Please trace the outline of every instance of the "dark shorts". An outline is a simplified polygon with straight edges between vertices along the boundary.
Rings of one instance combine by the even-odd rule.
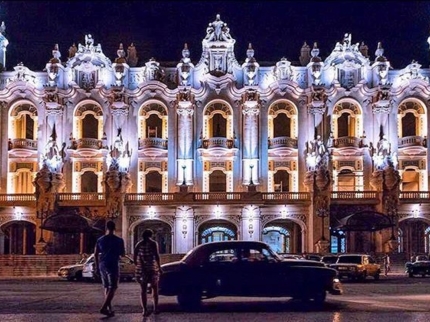
[[[139,283],[144,284],[151,284],[153,285],[158,283],[159,282],[160,274],[159,270],[146,270],[144,269],[143,271],[136,274],[136,279]]]
[[[101,268],[100,271],[100,276],[102,284],[104,288],[113,289],[114,289],[118,288],[119,276],[119,271],[112,271],[108,270],[105,268]]]

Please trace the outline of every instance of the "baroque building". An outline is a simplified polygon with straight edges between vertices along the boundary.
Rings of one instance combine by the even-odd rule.
[[[0,254],[67,254],[92,252],[96,238],[103,234],[106,220],[115,220],[129,253],[145,228],[153,228],[162,253],[184,253],[198,244],[225,239],[263,240],[280,253],[318,252],[357,252],[428,253],[430,244],[429,151],[427,142],[429,115],[430,71],[414,61],[398,71],[392,68],[380,42],[373,56],[365,44],[354,43],[351,34],[342,35],[327,58],[321,58],[317,43],[302,46],[297,64],[284,57],[272,64],[259,64],[251,44],[245,53],[239,53],[242,63],[236,58],[234,39],[227,24],[218,15],[202,32],[202,53],[194,63],[186,43],[176,63],[162,63],[153,58],[141,60],[133,43],[126,48],[120,43],[115,60],[108,59],[92,34],[84,35],[84,43],[72,44],[65,58],[56,44],[42,71],[31,71],[22,62],[9,71],[6,62],[7,44],[3,23],[0,33],[2,71],[0,75],[0,175]]]

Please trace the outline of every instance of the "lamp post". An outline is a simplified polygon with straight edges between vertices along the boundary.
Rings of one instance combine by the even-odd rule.
[[[321,220],[321,225],[322,225],[321,229],[322,231],[321,240],[327,240],[325,239],[324,230],[324,220],[328,215],[329,214],[328,210],[324,208],[319,208],[316,213],[319,218],[320,216]]]

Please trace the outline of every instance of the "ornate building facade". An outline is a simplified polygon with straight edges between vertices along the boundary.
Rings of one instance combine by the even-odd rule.
[[[260,240],[267,242],[278,252],[388,252],[409,254],[430,251],[429,164],[428,134],[430,85],[428,78],[430,71],[414,61],[403,69],[393,70],[380,42],[373,56],[365,44],[353,43],[351,34],[345,34],[327,58],[320,57],[317,43],[310,46],[305,43],[299,52],[298,64],[283,58],[272,65],[259,65],[250,43],[241,63],[236,59],[235,42],[226,23],[217,15],[203,33],[201,57],[193,63],[186,43],[176,64],[163,64],[152,58],[145,62],[140,59],[133,43],[126,50],[121,43],[113,61],[106,57],[100,44],[88,33],[83,42],[70,47],[67,57],[62,56],[56,44],[42,71],[31,71],[22,63],[10,70],[6,68],[7,38],[0,31],[0,61],[4,67],[0,75],[0,152],[0,254],[63,254],[92,252],[96,238],[103,234],[106,220],[115,220],[129,253],[145,228],[154,229],[162,253],[184,253],[198,244],[225,239]]]

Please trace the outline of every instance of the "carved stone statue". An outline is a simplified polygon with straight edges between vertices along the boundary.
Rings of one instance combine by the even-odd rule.
[[[69,47],[69,54],[68,58],[72,58],[76,55],[77,49],[76,45],[74,42],[73,45]]]

